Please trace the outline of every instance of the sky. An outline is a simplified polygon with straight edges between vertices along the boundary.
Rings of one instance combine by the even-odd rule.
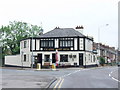
[[[102,42],[104,44],[112,46],[117,48],[118,44],[118,1],[120,0],[0,0],[0,26],[9,24],[9,21],[15,21],[13,20],[26,22],[35,25],[42,26],[43,30],[44,28],[44,33],[54,29],[57,25],[58,26],[61,28],[74,28],[79,25],[83,25],[84,29],[84,34],[89,36],[93,36],[95,42]],[[100,34],[100,40],[98,41],[98,30],[100,30],[99,36]],[[109,24],[107,27],[106,24]]]

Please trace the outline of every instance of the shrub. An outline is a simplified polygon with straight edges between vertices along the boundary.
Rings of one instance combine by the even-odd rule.
[[[103,66],[105,63],[105,58],[101,57],[100,57],[100,64]]]

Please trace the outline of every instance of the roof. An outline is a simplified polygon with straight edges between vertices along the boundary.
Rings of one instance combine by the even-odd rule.
[[[77,36],[82,37],[86,37],[84,35],[72,28],[56,28],[44,34],[39,36],[40,37],[77,37],[75,36],[79,37]]]
[[[20,40],[20,41],[28,39],[33,39],[31,38],[35,39],[46,38],[59,38],[62,37],[60,38],[65,37],[71,37],[69,38],[74,37],[84,37],[93,41],[93,38],[91,38],[87,36],[84,35],[78,31],[72,28],[56,28],[48,32],[37,37],[31,37]]]

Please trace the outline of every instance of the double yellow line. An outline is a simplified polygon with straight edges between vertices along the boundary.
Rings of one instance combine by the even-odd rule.
[[[64,80],[65,79],[60,77],[59,81],[57,83],[54,87],[54,90],[57,88],[61,88],[62,84]]]

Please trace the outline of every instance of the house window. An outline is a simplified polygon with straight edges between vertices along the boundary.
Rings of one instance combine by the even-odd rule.
[[[41,40],[41,48],[54,48],[54,40]]]
[[[90,59],[90,53],[89,55],[89,61]]]
[[[91,63],[92,61],[92,54],[91,56]]]
[[[50,60],[50,55],[45,55],[45,62],[49,62]]]
[[[73,47],[73,39],[60,39],[60,40],[59,44],[60,42],[59,47],[63,48],[64,47]]]
[[[27,41],[24,41],[24,48],[28,47],[27,46]]]
[[[26,62],[26,55],[24,55],[24,62]]]
[[[94,55],[93,61],[95,62],[95,57]]]
[[[60,62],[68,62],[68,55],[60,55]]]

